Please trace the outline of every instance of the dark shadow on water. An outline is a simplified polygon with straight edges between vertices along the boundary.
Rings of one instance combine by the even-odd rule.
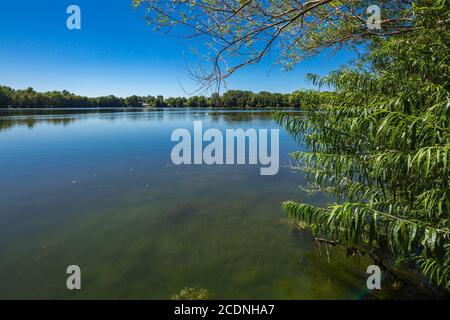
[[[191,206],[178,206],[176,210],[168,214],[167,217],[170,224],[178,225],[182,224],[194,216],[198,211],[197,207]]]

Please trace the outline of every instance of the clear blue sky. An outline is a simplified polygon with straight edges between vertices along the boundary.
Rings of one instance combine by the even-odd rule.
[[[189,55],[189,47],[203,45],[156,32],[143,20],[143,12],[134,10],[130,0],[26,0],[22,1],[0,1],[0,84],[17,88],[32,87],[39,91],[58,90],[65,89],[81,95],[94,96],[113,94],[118,96],[160,94],[166,96],[179,96],[186,95],[179,83],[188,90],[195,89],[195,85],[187,78],[185,68],[185,57]],[[309,87],[304,78],[305,74],[311,72],[322,74],[334,69],[350,60],[354,54],[350,52],[341,52],[333,56],[320,56],[300,64],[291,72],[281,72],[279,66],[272,66],[271,60],[267,59],[258,65],[242,70],[229,81],[228,89],[238,89],[255,91],[290,92],[299,88]],[[81,7],[82,29],[69,31],[66,27],[66,9],[71,3]],[[191,56],[189,62],[195,64]]]

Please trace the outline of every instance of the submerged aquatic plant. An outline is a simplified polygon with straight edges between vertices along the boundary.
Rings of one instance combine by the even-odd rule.
[[[192,288],[186,287],[181,290],[176,294],[171,297],[172,300],[207,300],[209,295],[207,290],[202,288],[197,288],[199,287]]]

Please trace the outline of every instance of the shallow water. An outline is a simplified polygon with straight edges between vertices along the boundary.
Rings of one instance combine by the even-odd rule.
[[[346,257],[346,252],[340,248],[327,248],[314,245],[312,236],[306,231],[299,231],[285,219],[279,205],[287,199],[322,205],[325,200],[321,195],[308,196],[297,187],[307,185],[302,174],[292,172],[284,165],[276,176],[260,176],[258,166],[241,165],[191,166],[174,166],[169,155],[173,146],[169,136],[175,128],[193,128],[193,120],[202,120],[204,128],[279,128],[267,112],[195,110],[159,110],[144,112],[89,112],[77,110],[53,111],[37,110],[26,112],[0,111],[0,298],[75,298],[168,299],[185,287],[205,288],[213,299],[358,299],[366,294],[366,268],[372,262],[364,258]],[[82,291],[69,291],[66,287],[66,267],[75,264],[82,269]],[[282,130],[280,136],[280,162],[287,166],[289,152],[299,149],[298,145]]]

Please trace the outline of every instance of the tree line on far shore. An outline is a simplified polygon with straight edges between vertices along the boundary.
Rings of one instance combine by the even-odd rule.
[[[111,95],[94,98],[76,95],[65,90],[61,91],[38,92],[31,88],[21,90],[17,90],[4,86],[0,86],[0,108],[134,108],[147,107],[160,108],[165,107],[182,108],[186,107],[197,108],[271,108],[277,109],[286,108],[296,108],[300,106],[303,95],[308,93],[308,91],[296,91],[290,94],[286,94],[265,92],[254,93],[250,91],[232,90],[226,92],[222,94],[214,93],[210,96],[173,97],[165,98],[161,95],[155,96],[137,96],[135,95],[124,98]]]

